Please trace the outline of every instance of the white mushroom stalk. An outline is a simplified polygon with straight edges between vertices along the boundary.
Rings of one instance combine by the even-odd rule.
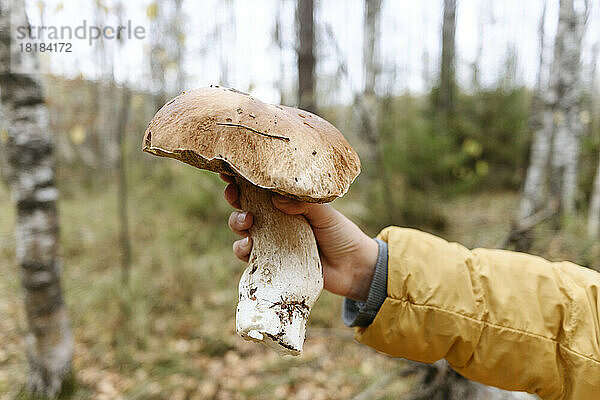
[[[306,324],[312,307],[318,298],[323,288],[322,269],[314,236],[311,227],[303,216],[287,215],[276,209],[271,202],[271,193],[254,185],[239,177],[236,181],[240,189],[240,197],[242,208],[251,212],[255,218],[250,233],[254,243],[248,265],[239,283],[239,300],[236,316],[236,332],[246,339],[264,343],[281,354],[299,355],[302,350],[305,336]]]

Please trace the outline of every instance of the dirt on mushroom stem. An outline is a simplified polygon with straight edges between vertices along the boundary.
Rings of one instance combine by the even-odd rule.
[[[315,240],[310,226],[302,216],[293,216],[284,214],[272,205],[270,192],[255,186],[239,177],[236,181],[240,189],[241,207],[254,215],[254,223],[249,233],[253,239],[253,248],[247,268],[242,277],[239,285],[240,299],[237,310],[236,325],[238,333],[246,339],[260,341],[282,353],[296,355],[301,352],[304,340],[306,325],[310,310],[320,295],[323,285],[322,269]]]

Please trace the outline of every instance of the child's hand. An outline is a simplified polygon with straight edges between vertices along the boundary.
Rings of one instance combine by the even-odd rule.
[[[295,215],[301,214],[307,219],[313,230],[319,250],[323,268],[324,288],[332,293],[359,300],[366,300],[372,280],[378,253],[378,246],[376,242],[365,234],[351,221],[328,204],[315,204],[302,202],[275,194],[272,198],[273,205],[286,214]],[[250,213],[233,211],[229,219],[229,226],[236,234],[246,237],[233,243],[233,251],[238,258],[247,262],[253,245],[249,235],[248,229],[252,226],[253,218]],[[234,207],[240,210],[239,192],[233,177],[221,174],[221,178],[229,184],[224,191],[225,199]]]

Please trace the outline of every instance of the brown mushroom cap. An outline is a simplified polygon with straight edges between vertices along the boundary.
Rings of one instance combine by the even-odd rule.
[[[310,202],[328,202],[345,194],[353,181],[360,172],[360,161],[358,156],[339,131],[327,121],[306,111],[289,107],[266,104],[251,96],[233,89],[212,86],[182,93],[160,109],[148,126],[143,139],[143,150],[156,155],[174,158],[199,168],[243,177],[255,185],[294,198]]]

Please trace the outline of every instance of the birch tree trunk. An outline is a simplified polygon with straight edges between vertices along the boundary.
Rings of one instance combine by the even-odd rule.
[[[596,240],[600,237],[600,159],[599,161],[590,199],[588,218],[588,234],[591,239]],[[597,68],[598,58],[600,54],[600,41],[594,44],[594,54],[592,62],[592,72],[591,70],[592,80],[590,86],[592,91],[589,109],[592,119],[591,132],[597,132],[599,119],[595,114],[598,107],[598,97],[597,90],[599,73]]]
[[[299,44],[297,51],[298,85],[298,107],[311,112],[315,112],[315,97],[314,72],[316,60],[314,54],[314,7],[313,0],[297,0],[296,19]]]
[[[600,160],[599,162],[594,182],[588,218],[588,233],[591,239],[597,240],[600,236]]]
[[[559,22],[555,45],[555,59],[557,78],[553,91],[556,93],[553,119],[555,127],[551,165],[550,200],[560,205],[561,212],[567,215],[574,213],[577,188],[578,174],[578,164],[580,152],[580,142],[583,131],[583,125],[580,118],[581,106],[581,48],[587,12],[579,14],[575,11],[574,0],[560,0]]]
[[[283,6],[282,2],[277,2],[277,6],[275,18],[275,24],[273,34],[273,40],[277,49],[278,54],[279,66],[279,71],[278,78],[275,82],[275,87],[279,92],[280,97],[279,104],[287,104],[286,100],[284,84],[285,80],[285,73],[284,50],[282,35],[282,10]]]
[[[532,110],[540,116],[534,116],[536,129],[533,136],[530,165],[526,177],[520,209],[520,219],[525,219],[547,205],[559,209],[565,214],[574,212],[578,174],[578,164],[580,149],[580,141],[583,129],[580,117],[581,69],[581,46],[585,25],[587,10],[581,14],[575,12],[573,0],[560,0],[560,6],[558,28],[554,45],[554,56],[550,71],[549,87],[542,97],[543,101],[540,111]],[[550,181],[548,186],[548,176]]]
[[[7,164],[5,147],[8,140],[8,128],[6,122],[6,118],[4,115],[2,107],[0,102],[0,180],[6,181],[8,178],[8,166]]]
[[[17,26],[27,26],[27,22],[23,0],[12,0],[12,9],[2,8],[4,2],[0,2],[0,73],[1,103],[8,127],[5,147],[8,164],[8,177],[12,195],[17,207],[16,232],[16,257],[21,269],[22,286],[25,293],[25,307],[29,329],[26,339],[26,349],[30,370],[28,376],[28,391],[50,397],[56,396],[60,391],[64,378],[70,373],[73,348],[72,337],[61,288],[61,267],[58,251],[58,224],[56,204],[58,193],[54,181],[54,168],[53,145],[48,127],[48,112],[43,100],[37,69],[33,66],[33,73],[27,73],[17,66],[36,65],[34,53],[10,52],[10,12]],[[12,71],[9,66],[11,57],[15,67]]]
[[[177,95],[185,89],[185,84],[186,78],[183,66],[183,58],[185,47],[185,35],[182,22],[185,18],[182,6],[183,4],[183,0],[174,0],[175,11],[172,26],[175,43],[176,42],[174,60],[176,67],[176,89],[172,95]]]
[[[365,78],[364,95],[374,95],[376,80],[380,70],[378,50],[379,23],[380,19],[381,0],[365,0],[364,38],[363,51],[363,56],[365,68]]]
[[[533,133],[532,143],[530,153],[530,164],[527,171],[519,208],[519,221],[523,221],[540,209],[547,194],[546,175],[549,161],[553,128],[552,114],[550,107],[554,98],[542,97],[542,82],[545,65],[544,57],[545,45],[545,30],[546,2],[544,2],[543,8],[538,27],[539,48],[538,71],[532,101],[531,114],[529,122],[529,126]],[[555,71],[552,71],[551,80],[555,77]]]
[[[443,22],[442,31],[442,51],[440,71],[440,83],[436,106],[437,111],[447,115],[453,111],[454,107],[454,101],[456,85],[455,80],[455,43],[456,21],[456,0],[444,0]]]

